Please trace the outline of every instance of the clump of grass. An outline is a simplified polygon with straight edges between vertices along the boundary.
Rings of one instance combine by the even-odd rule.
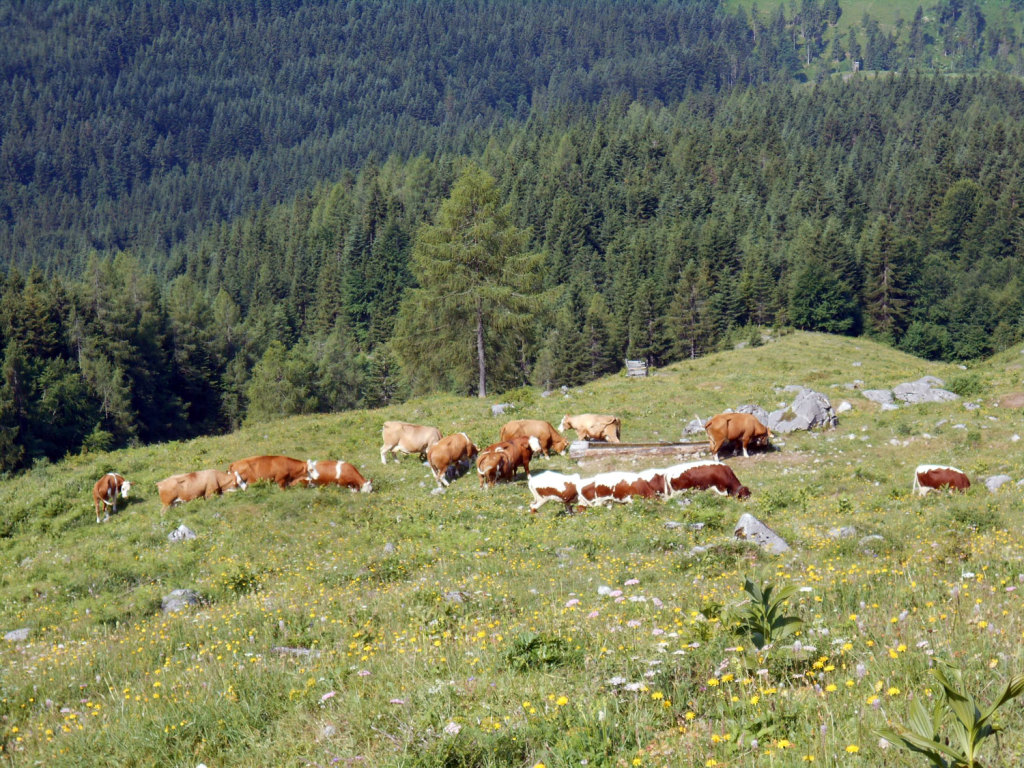
[[[581,660],[581,654],[572,647],[565,639],[542,634],[530,633],[515,637],[505,655],[506,664],[511,670],[521,672],[529,670],[546,670],[575,665]]]

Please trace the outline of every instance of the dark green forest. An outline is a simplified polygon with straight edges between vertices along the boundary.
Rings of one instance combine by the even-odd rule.
[[[807,2],[729,13],[714,2],[329,3],[269,2],[9,3],[0,6],[4,111],[0,115],[0,350],[0,471],[11,471],[73,452],[212,433],[277,415],[378,406],[430,390],[501,393],[523,385],[575,385],[620,369],[625,356],[661,365],[741,342],[758,343],[765,326],[870,335],[924,357],[970,361],[1024,338],[1020,200],[1024,167],[1024,66],[1013,13],[987,20],[975,4],[956,1],[926,6],[905,23],[885,29],[867,15],[839,34],[842,2]],[[454,264],[465,264],[462,280],[477,303],[450,300]],[[488,248],[470,251],[467,232],[484,233]]]

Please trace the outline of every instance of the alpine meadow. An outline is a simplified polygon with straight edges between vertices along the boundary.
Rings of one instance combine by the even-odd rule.
[[[1024,457],[1024,49],[1024,2],[800,0],[379,0],[142,0],[7,0],[0,7],[0,533],[0,764],[15,766],[337,766],[566,768],[578,766],[1016,766],[1024,764],[1024,544]],[[609,441],[573,442],[589,423]]]

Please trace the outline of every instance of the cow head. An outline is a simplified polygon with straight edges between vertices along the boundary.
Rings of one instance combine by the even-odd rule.
[[[741,499],[745,499],[750,497],[750,490],[745,486],[741,485],[736,491],[736,498]]]
[[[366,480],[359,489],[361,493],[367,493],[372,492],[372,483],[370,480]]]
[[[235,478],[237,487],[242,490],[246,490],[247,484],[238,472],[234,471],[233,473]]]
[[[307,478],[309,482],[317,480],[320,476],[318,471],[316,467],[316,461],[312,459],[308,459],[306,463],[307,465]]]
[[[122,484],[120,490],[121,497],[127,499],[131,486],[131,482],[126,480]]]

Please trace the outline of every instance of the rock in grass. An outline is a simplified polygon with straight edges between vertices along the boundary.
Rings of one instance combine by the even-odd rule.
[[[856,537],[856,528],[852,526],[841,526],[829,530],[828,534],[829,538],[836,540],[851,538]]]
[[[984,482],[989,491],[994,493],[1003,485],[1011,481],[1012,479],[1009,475],[1001,474],[986,478]]]
[[[749,513],[744,513],[739,520],[734,530],[734,536],[739,539],[748,540],[756,544],[763,549],[774,554],[780,554],[791,550],[789,545],[769,527]]]
[[[861,394],[864,398],[881,405],[892,405],[894,402],[893,392],[888,389],[872,389],[870,390],[862,390]]]
[[[927,402],[944,402],[959,399],[958,395],[942,388],[944,385],[941,379],[931,376],[926,376],[914,382],[900,384],[893,388],[893,393],[897,399],[912,404]]]
[[[168,540],[173,543],[197,538],[197,534],[185,525],[183,524],[167,535]]]
[[[21,642],[28,639],[31,630],[28,627],[15,630],[5,632],[4,639],[9,642]]]
[[[171,613],[180,612],[190,607],[197,606],[202,604],[202,596],[197,592],[190,589],[177,589],[162,598],[162,609],[164,613]]]

